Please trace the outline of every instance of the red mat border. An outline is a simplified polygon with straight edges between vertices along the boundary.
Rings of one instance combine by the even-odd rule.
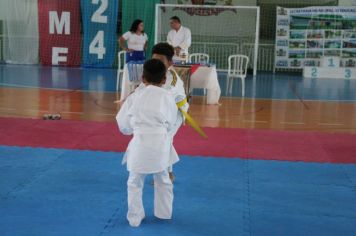
[[[174,144],[178,153],[183,155],[217,157],[242,158],[265,160],[276,160],[331,163],[356,163],[356,135],[350,134],[336,134],[311,132],[244,129],[220,128],[203,128],[208,136],[207,140],[201,138],[188,126],[183,126],[175,137]],[[66,120],[52,121],[36,119],[16,118],[0,118],[0,145],[74,149],[105,151],[124,152],[131,137],[120,135],[116,123],[112,122],[78,121]]]

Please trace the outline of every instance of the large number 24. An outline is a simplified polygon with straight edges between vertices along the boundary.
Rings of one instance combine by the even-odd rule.
[[[97,32],[97,33],[92,41],[89,46],[89,53],[92,54],[97,54],[98,59],[103,59],[106,52],[106,49],[104,45],[104,31],[101,30]],[[92,4],[99,4],[99,1],[101,2],[101,4],[97,10],[94,13],[91,18],[91,22],[102,23],[106,24],[107,22],[107,16],[104,16],[103,14],[107,8],[108,6],[108,0],[97,0],[92,0]]]

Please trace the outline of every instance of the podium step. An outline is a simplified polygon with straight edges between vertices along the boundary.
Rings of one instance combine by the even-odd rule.
[[[347,79],[356,79],[356,68],[338,67],[339,68],[325,67],[307,67],[309,66],[303,68],[303,77],[308,78],[328,78]]]

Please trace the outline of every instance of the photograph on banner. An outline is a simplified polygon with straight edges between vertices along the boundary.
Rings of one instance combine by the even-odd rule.
[[[344,31],[343,39],[344,38],[356,38],[356,31]]]
[[[355,67],[356,65],[356,59],[352,59],[350,58],[348,59],[342,59],[341,62],[341,66],[344,67]]]
[[[289,58],[296,58],[300,59],[305,58],[305,51],[303,50],[299,50],[295,51],[289,51]]]
[[[297,40],[295,41],[289,41],[289,48],[292,49],[304,49],[305,47],[305,43],[307,43],[303,40]]]
[[[320,66],[320,61],[312,60],[305,60],[304,62],[304,66]]]
[[[277,24],[279,25],[277,26],[288,26],[289,24],[289,20],[287,19],[279,19]]]
[[[285,57],[287,54],[287,50],[283,48],[279,48],[278,50],[277,48],[277,55],[280,57]]]
[[[283,68],[287,68],[288,66],[288,60],[278,60],[276,63],[277,66],[278,64],[278,67]]]
[[[328,40],[324,42],[324,48],[327,49],[333,49],[331,48],[337,49],[341,48],[341,40]]]
[[[287,8],[277,7],[276,34],[275,68],[286,68],[286,64],[285,57],[289,58],[288,67],[294,68],[302,66],[312,66],[320,64],[320,59],[326,56],[336,56],[342,58],[351,58],[356,56],[355,52],[356,48],[356,7],[332,7],[316,6],[318,7],[296,8]],[[350,67],[354,66],[353,61],[344,60],[341,64]]]
[[[298,31],[292,30],[290,32],[290,39],[305,39],[305,35],[306,33],[305,31],[301,31],[297,30]]]
[[[347,49],[346,49],[342,51],[342,57],[347,58],[355,58],[356,56],[356,49],[351,50]]]
[[[307,43],[307,48],[322,48],[323,46],[323,41],[321,40],[308,40]]]
[[[286,9],[282,7],[278,7],[277,10],[277,15],[282,16],[287,16],[288,14],[288,13],[287,9]]]
[[[301,67],[302,63],[302,60],[300,60],[294,59],[296,60],[291,60],[290,63],[290,67]]]
[[[325,30],[325,37],[326,39],[330,39],[341,38],[342,36],[342,31],[340,30]]]
[[[277,29],[277,36],[280,37],[287,37],[288,36],[288,32],[287,28],[281,28]]]
[[[276,44],[278,47],[287,47],[288,45],[288,40],[278,40]]]
[[[356,39],[349,39],[351,40],[347,40],[343,41],[343,48],[356,48]]]
[[[306,58],[321,58],[323,54],[323,51],[321,50],[314,50],[310,51],[307,51],[306,56]]]
[[[307,38],[310,39],[320,39],[324,38],[324,31],[320,30],[310,30],[312,31],[307,31]]]
[[[324,52],[324,56],[339,56],[340,54],[340,50],[325,50]]]

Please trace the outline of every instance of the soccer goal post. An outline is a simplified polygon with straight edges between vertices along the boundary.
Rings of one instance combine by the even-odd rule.
[[[253,70],[255,76],[257,72],[257,64],[259,36],[259,21],[260,9],[256,6],[229,6],[195,5],[167,4],[156,4],[155,21],[155,43],[167,41],[167,33],[171,30],[169,22],[172,16],[177,16],[180,18],[182,25],[190,29],[192,34],[192,44],[189,49],[189,53],[205,53],[209,55],[211,63],[214,63],[219,71],[227,71],[228,67],[228,58],[230,55],[239,54],[247,55],[250,59],[249,68]]]

